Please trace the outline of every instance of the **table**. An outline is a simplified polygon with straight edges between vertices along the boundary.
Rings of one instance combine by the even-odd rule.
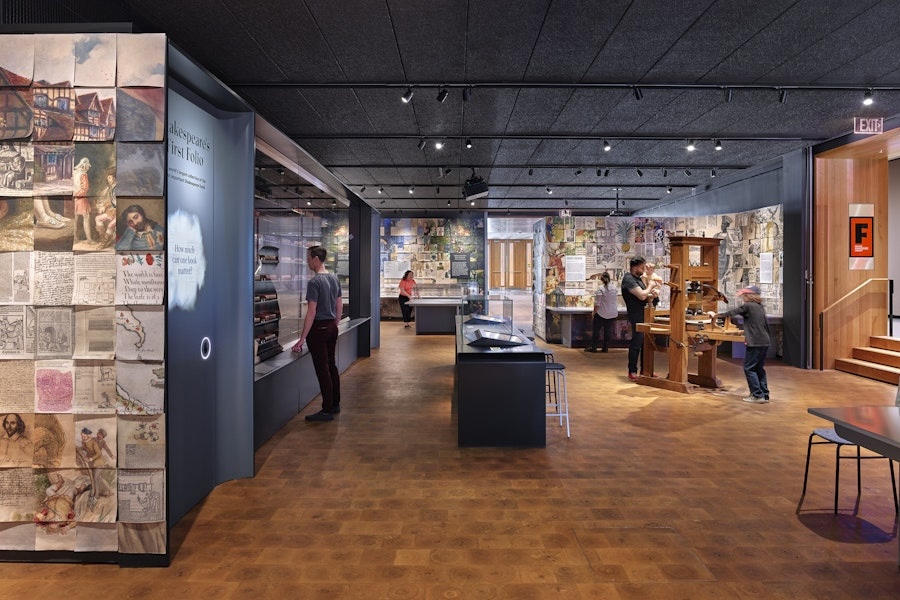
[[[856,444],[896,461],[900,461],[900,406],[861,406],[857,407],[808,408],[809,413],[834,423],[834,429],[838,435]],[[900,566],[900,536],[898,536],[898,566]]]
[[[422,298],[410,300],[407,305],[415,308],[415,327],[417,335],[426,334],[454,334],[456,330],[456,318],[462,301],[461,297],[447,297],[445,298]]]

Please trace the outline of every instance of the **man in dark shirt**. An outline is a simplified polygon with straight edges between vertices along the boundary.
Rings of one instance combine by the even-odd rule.
[[[632,333],[628,354],[628,378],[633,381],[637,381],[637,375],[643,340],[643,333],[637,332],[636,325],[644,321],[644,307],[647,302],[658,296],[659,283],[652,279],[646,288],[641,278],[644,272],[646,260],[639,255],[630,260],[630,271],[624,275],[622,282],[622,295],[625,302]]]

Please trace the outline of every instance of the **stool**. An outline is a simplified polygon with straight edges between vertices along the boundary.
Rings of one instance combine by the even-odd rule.
[[[892,483],[893,499],[895,506],[895,513],[900,514],[900,507],[898,503],[896,481],[894,473],[893,462],[890,458],[882,456],[861,456],[860,446],[839,436],[833,428],[822,428],[813,430],[809,437],[808,448],[802,493],[796,512],[799,513],[806,493],[811,449],[812,445],[821,444],[834,444],[836,448],[835,473],[834,513],[838,513],[838,491],[841,460],[857,460],[857,503],[861,494],[861,473],[860,468],[861,460],[872,459],[888,459]],[[842,456],[840,452],[843,446],[856,447],[856,455]],[[813,441],[813,437],[818,437],[825,441]]]
[[[565,419],[567,438],[571,437],[570,433],[567,396],[565,372],[565,365],[554,362],[547,362],[545,367],[548,380],[547,387],[547,392],[546,407],[553,410],[547,413],[547,418],[559,418],[560,427],[563,425],[563,419]]]

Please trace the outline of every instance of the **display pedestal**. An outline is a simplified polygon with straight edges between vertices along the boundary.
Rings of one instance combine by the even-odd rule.
[[[467,345],[475,328],[490,329],[482,325],[462,325],[463,317],[457,317],[455,397],[458,414],[458,446],[463,447],[546,447],[545,352],[530,342],[524,345],[508,348],[477,348]],[[513,330],[516,336],[527,342],[524,332]]]

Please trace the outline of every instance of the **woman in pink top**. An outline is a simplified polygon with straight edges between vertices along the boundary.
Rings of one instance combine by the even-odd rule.
[[[412,315],[412,309],[407,303],[414,297],[418,297],[418,292],[412,270],[407,270],[404,274],[399,284],[399,301],[405,328],[409,328]]]

